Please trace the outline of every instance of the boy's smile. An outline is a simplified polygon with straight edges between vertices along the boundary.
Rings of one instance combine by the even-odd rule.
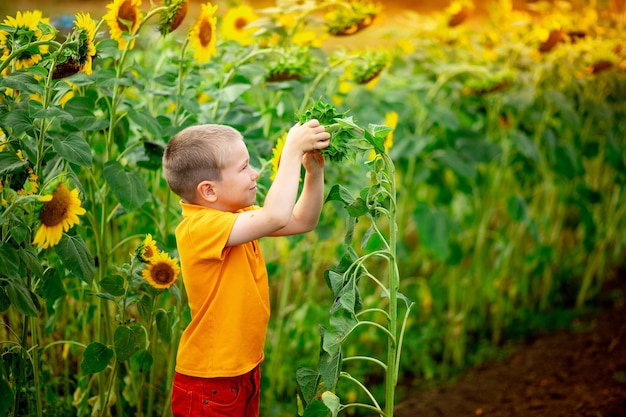
[[[259,176],[258,172],[249,165],[249,154],[243,140],[234,142],[231,146],[231,150],[229,154],[222,172],[222,179],[218,181],[214,181],[214,188],[217,198],[217,208],[227,211],[236,211],[254,204],[256,200],[257,187],[256,182]]]

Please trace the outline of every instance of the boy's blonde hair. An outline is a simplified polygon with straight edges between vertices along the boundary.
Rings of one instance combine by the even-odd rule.
[[[232,144],[237,140],[243,140],[242,135],[235,129],[229,126],[213,124],[204,124],[186,128],[171,138],[164,151],[162,162],[164,176],[171,190],[183,199],[183,201],[193,203],[196,195],[196,188],[199,183],[206,180],[213,181],[221,181],[221,172],[223,168]]]

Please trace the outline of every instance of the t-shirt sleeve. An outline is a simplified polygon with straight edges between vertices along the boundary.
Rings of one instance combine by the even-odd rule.
[[[239,213],[226,212],[216,211],[198,217],[190,221],[187,229],[189,240],[189,244],[194,248],[194,252],[202,259],[222,259],[225,247],[233,227],[235,221]]]

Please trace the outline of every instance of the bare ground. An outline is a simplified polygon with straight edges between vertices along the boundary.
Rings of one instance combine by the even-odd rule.
[[[626,417],[626,270],[622,269],[608,284],[599,301],[597,314],[577,320],[571,328],[577,330],[560,330],[553,333],[538,335],[514,347],[510,356],[503,360],[482,365],[466,372],[453,384],[448,384],[420,392],[398,403],[394,415],[398,417],[453,417],[476,416],[501,417]]]

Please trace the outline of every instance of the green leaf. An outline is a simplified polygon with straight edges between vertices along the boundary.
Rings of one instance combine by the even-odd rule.
[[[369,124],[367,130],[376,138],[380,138],[385,139],[393,129],[387,125]]]
[[[63,138],[55,138],[52,143],[54,148],[60,156],[71,163],[76,164],[80,166],[87,167],[91,166],[92,162],[92,155],[90,146],[81,136],[75,133],[71,133]]]
[[[10,126],[17,131],[25,131],[27,132],[33,130],[33,120],[26,109],[16,109],[11,111],[2,113],[0,111],[0,123],[5,126]]]
[[[144,203],[148,201],[151,195],[143,179],[137,174],[133,172],[128,172],[124,170],[121,164],[117,161],[110,161],[105,164],[103,173],[105,180],[122,206],[129,212],[140,208]]]
[[[137,308],[141,319],[143,322],[148,323],[152,316],[153,298],[147,295],[143,295],[137,304]]]
[[[368,207],[366,203],[363,199],[359,197],[353,203],[346,206],[346,210],[351,217],[357,218],[362,216],[368,213]]]
[[[366,130],[364,135],[366,140],[370,143],[374,149],[375,154],[381,154],[385,153],[384,141],[385,141],[384,137],[377,137],[372,133],[370,131]]]
[[[0,176],[4,176],[15,173],[21,172],[26,170],[28,166],[28,162],[23,161],[19,158],[15,152],[8,152],[0,152]]]
[[[333,117],[336,122],[342,127],[344,128],[360,130],[361,128],[354,122],[353,117],[354,116],[344,117],[337,117],[341,115],[342,114],[334,114]]]
[[[337,297],[339,293],[342,289],[344,284],[344,275],[336,272],[332,270],[327,270],[325,273],[325,278],[327,283],[329,287],[333,292],[333,297]]]
[[[54,310],[53,306],[55,301],[65,295],[66,291],[63,283],[61,274],[59,270],[55,268],[47,268],[43,275],[43,284],[41,289],[41,293],[46,302],[47,307],[51,310]]]
[[[20,313],[27,316],[35,316],[38,314],[38,310],[33,301],[34,296],[24,283],[21,278],[8,277],[6,291],[7,295],[11,302],[11,303],[16,309]]]
[[[111,275],[113,276],[108,276],[102,279],[99,283],[102,290],[103,291],[113,296],[120,296],[124,295],[126,291],[124,285],[124,278],[118,275]]]
[[[334,389],[335,387],[341,371],[341,357],[342,359],[341,349],[337,349],[331,353],[322,350],[318,363],[318,369],[324,383],[328,389]],[[327,336],[324,331],[323,338],[325,339]],[[336,337],[333,335],[329,335],[328,337]]]
[[[157,139],[162,137],[161,128],[158,122],[146,109],[142,109],[138,112],[131,108],[128,113],[129,118],[139,126],[149,135],[153,138]]]
[[[341,403],[339,398],[333,392],[329,391],[325,391],[321,397],[323,402],[327,407],[331,411],[332,417],[336,417],[338,415]]]
[[[11,302],[7,295],[5,290],[5,286],[0,286],[0,313],[7,311],[11,304]]]
[[[43,266],[37,255],[37,254],[32,246],[27,246],[27,247],[19,249],[19,258],[21,261],[31,273],[34,277],[38,278],[42,276],[44,271]]]
[[[357,289],[354,277],[351,277],[348,281],[343,287],[337,296],[330,310],[330,314],[333,314],[339,310],[342,309],[354,314],[357,306]]]
[[[95,265],[95,261],[85,243],[80,235],[70,236],[64,233],[61,241],[54,247],[57,254],[66,268],[86,283],[91,284],[96,271]]]
[[[335,184],[331,189],[325,201],[327,202],[332,201],[340,201],[347,206],[353,203],[355,199],[345,187],[339,184]]]
[[[11,72],[8,76],[4,76],[0,77],[0,85],[14,90],[23,91],[31,91],[33,86],[37,86],[38,82],[33,76],[27,73],[23,72]]]
[[[215,99],[227,104],[232,103],[238,99],[244,93],[251,88],[251,84],[232,84],[218,91],[215,95]]]
[[[9,383],[4,378],[0,378],[0,390],[3,394],[0,397],[0,415],[4,415],[9,416],[8,410],[14,405],[13,402],[14,394],[12,389]]]
[[[87,346],[83,355],[83,359],[81,365],[82,374],[87,375],[100,372],[106,368],[109,362],[114,355],[114,353],[112,349],[98,342],[94,342]]]
[[[319,383],[321,376],[318,372],[312,369],[302,367],[297,369],[296,374],[296,379],[299,386],[302,394],[304,398],[305,403],[308,404],[316,397]]]
[[[114,335],[114,347],[115,353],[119,361],[124,361],[128,359],[138,351],[144,348],[145,340],[145,334],[143,328],[139,325],[136,324],[131,326],[123,325],[116,328]]]
[[[304,412],[303,417],[331,417],[331,412],[328,408],[323,402],[319,400],[315,400],[307,406]]]
[[[69,120],[73,119],[72,115],[67,112],[61,108],[57,107],[50,107],[46,109],[40,109],[32,114],[33,119],[46,119],[57,118]]]
[[[129,361],[130,365],[130,369],[135,372],[142,372],[144,373],[149,371],[153,364],[154,360],[152,356],[149,352],[145,350],[140,350],[131,356]]]
[[[11,244],[5,243],[0,243],[0,277],[19,277],[19,256],[17,251]],[[0,155],[2,154],[0,151]]]

